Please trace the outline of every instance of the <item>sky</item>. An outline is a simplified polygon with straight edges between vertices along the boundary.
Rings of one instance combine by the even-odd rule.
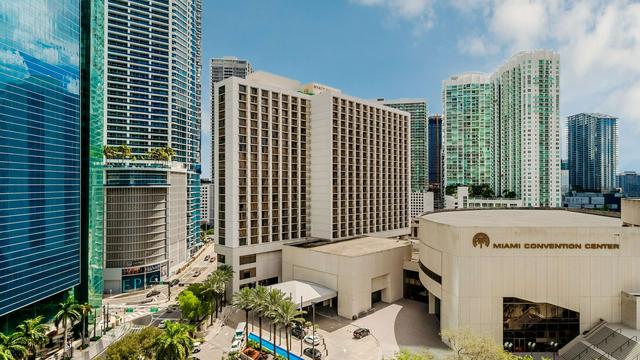
[[[211,57],[232,56],[249,60],[255,69],[270,72],[305,82],[317,82],[341,89],[345,93],[362,98],[393,98],[406,97],[427,99],[430,113],[441,113],[441,82],[452,75],[469,71],[492,72],[517,51],[545,48],[559,52],[561,59],[561,117],[564,124],[567,116],[582,112],[601,112],[619,117],[620,145],[619,171],[640,170],[640,33],[640,1],[596,0],[569,1],[565,0],[376,0],[203,0],[202,27],[203,90],[202,143],[203,177],[209,177],[211,166],[210,80],[208,64]]]

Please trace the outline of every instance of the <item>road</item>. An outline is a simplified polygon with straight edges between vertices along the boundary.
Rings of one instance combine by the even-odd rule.
[[[201,251],[180,273],[170,277],[166,282],[176,279],[180,280],[180,285],[174,286],[169,289],[168,285],[162,284],[140,291],[104,297],[104,304],[109,306],[111,314],[120,319],[124,318],[126,322],[152,315],[152,323],[157,324],[156,319],[160,317],[165,318],[175,318],[176,312],[172,313],[165,313],[166,308],[176,303],[177,295],[190,284],[204,281],[209,274],[217,269],[217,261],[204,261],[205,257],[217,259],[214,249],[214,244],[210,241]],[[159,294],[149,297],[146,296],[153,290],[159,291]],[[196,272],[200,272],[199,276],[194,276]],[[179,319],[179,310],[177,313]]]

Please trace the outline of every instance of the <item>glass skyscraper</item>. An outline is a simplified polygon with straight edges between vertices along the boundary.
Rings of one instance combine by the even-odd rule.
[[[21,0],[0,2],[0,119],[0,316],[67,290],[80,283],[81,254],[81,194],[80,53],[80,0]]]
[[[411,193],[425,192],[428,187],[428,139],[427,116],[428,112],[426,99],[398,99],[396,100],[385,100],[381,102],[390,107],[409,112],[411,116],[410,128],[411,136],[411,166]]]
[[[453,76],[443,82],[443,88],[442,101],[444,113],[443,138],[444,158],[444,186],[454,185],[493,184],[493,163],[492,88],[488,78],[484,74],[472,73],[467,73],[460,75]]]
[[[569,181],[571,190],[605,192],[614,190],[616,186],[616,175],[618,163],[618,131],[617,118],[609,115],[594,113],[581,113],[568,117],[568,146],[569,168]]]
[[[187,171],[186,181],[180,185],[186,193],[182,214],[172,213],[168,222],[174,224],[173,219],[187,225],[173,226],[173,230],[166,230],[165,236],[182,236],[184,246],[180,246],[170,251],[165,248],[165,253],[180,252],[181,256],[169,266],[174,270],[195,251],[200,243],[200,125],[201,91],[200,87],[201,47],[201,0],[171,0],[137,1],[105,0],[107,11],[105,35],[106,39],[106,104],[105,145],[113,147],[127,146],[131,149],[130,166],[107,158],[107,178],[111,167],[116,163],[119,172],[130,171],[132,177],[139,173],[145,162],[152,164],[157,161],[149,156],[149,151],[171,148],[173,165],[163,164],[167,169],[177,166]],[[109,226],[110,216],[121,203],[110,195],[118,190],[112,188],[106,179],[106,211],[107,255],[111,254],[109,239],[115,239]],[[139,240],[151,233],[132,226],[129,235],[138,234]],[[112,282],[120,277],[105,279],[113,289]]]
[[[442,116],[436,114],[428,117],[428,177],[429,189],[434,192],[434,207],[437,209],[443,207],[442,188],[442,135]]]

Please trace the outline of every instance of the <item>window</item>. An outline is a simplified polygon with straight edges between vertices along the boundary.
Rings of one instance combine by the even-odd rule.
[[[256,268],[250,268],[248,269],[240,270],[239,273],[240,280],[242,280],[256,277]]]
[[[250,254],[252,255],[248,255],[240,256],[239,259],[239,264],[242,265],[253,263],[257,262],[256,261],[256,255],[254,254]]]
[[[217,254],[217,260],[219,264],[225,264],[225,255],[221,254]]]

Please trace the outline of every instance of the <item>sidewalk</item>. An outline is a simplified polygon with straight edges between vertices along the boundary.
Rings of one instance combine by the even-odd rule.
[[[120,338],[133,330],[133,326],[130,322],[126,322],[114,328],[105,334],[96,342],[90,342],[89,347],[84,350],[78,350],[77,348],[81,343],[80,339],[74,342],[74,350],[73,359],[82,360],[90,360],[101,354],[110,345],[120,339]]]

